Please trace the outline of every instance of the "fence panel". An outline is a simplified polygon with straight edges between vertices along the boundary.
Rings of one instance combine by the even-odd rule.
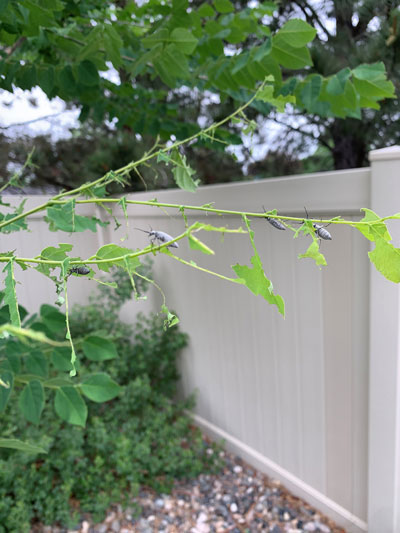
[[[161,254],[154,258],[154,276],[165,292],[168,306],[180,315],[183,330],[190,334],[190,342],[181,359],[181,395],[196,393],[195,421],[213,436],[226,439],[227,446],[267,473],[280,479],[296,493],[315,505],[352,531],[366,531],[368,458],[368,354],[369,280],[368,243],[352,229],[331,225],[332,241],[321,243],[329,267],[320,269],[310,260],[297,260],[297,255],[307,248],[310,240],[303,237],[293,240],[291,232],[277,231],[263,219],[252,220],[257,246],[266,271],[272,280],[276,291],[284,297],[287,309],[285,319],[261,298],[253,295],[245,288],[191,269]],[[302,217],[305,205],[312,216],[328,217],[339,214],[357,218],[361,207],[370,205],[370,168],[200,188],[196,195],[174,190],[136,194],[131,198],[147,200],[157,197],[159,202],[200,205],[213,201],[219,208],[260,212],[263,207]],[[36,255],[47,245],[73,241],[75,254],[87,258],[106,242],[119,243],[126,232],[124,225],[114,233],[111,225],[95,234],[87,231],[78,235],[44,232],[45,224],[35,217],[30,225],[32,232],[2,236],[2,248],[15,249],[23,256]],[[213,257],[191,250],[185,241],[174,254],[227,276],[234,277],[231,265],[237,262],[250,265],[252,249],[247,235],[225,235],[224,240],[216,233],[203,233],[200,238],[217,252]],[[129,206],[129,235],[122,245],[133,248],[144,247],[148,236],[134,228],[154,228],[174,235],[183,231],[184,223],[177,210],[140,206]],[[34,311],[41,303],[55,301],[52,285],[34,272],[17,290],[21,303]],[[129,322],[139,310],[159,310],[160,295],[152,289],[147,303],[128,302],[121,311],[122,317]],[[187,210],[189,221],[199,220],[222,226],[237,227],[243,224],[240,217],[207,215]],[[81,279],[71,279],[70,299],[72,303],[86,300],[92,285]],[[44,198],[33,198],[32,205],[40,203]],[[79,212],[95,214],[92,207]]]

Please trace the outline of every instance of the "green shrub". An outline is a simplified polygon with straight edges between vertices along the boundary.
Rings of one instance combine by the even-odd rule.
[[[83,337],[101,330],[110,337],[118,350],[118,357],[109,361],[80,360],[80,375],[101,371],[105,371],[124,388],[119,397],[104,403],[88,402],[88,416],[85,428],[68,424],[56,416],[49,396],[38,426],[25,421],[18,407],[18,398],[11,399],[1,420],[2,436],[15,437],[38,444],[48,450],[48,455],[35,455],[4,449],[0,451],[0,523],[6,533],[22,533],[30,531],[30,524],[37,521],[47,524],[57,523],[69,527],[76,525],[82,512],[91,513],[95,521],[101,520],[108,506],[113,502],[126,503],[135,495],[142,484],[160,491],[169,491],[174,479],[195,476],[204,471],[213,471],[219,466],[218,453],[206,454],[208,445],[183,411],[191,406],[192,400],[177,403],[174,399],[178,377],[176,364],[179,351],[187,344],[187,336],[175,326],[164,331],[161,318],[153,315],[147,318],[140,315],[134,327],[123,323],[119,319],[116,311],[131,293],[130,285],[121,283],[119,293],[111,297],[107,287],[87,306],[76,307],[71,316],[72,337]]]

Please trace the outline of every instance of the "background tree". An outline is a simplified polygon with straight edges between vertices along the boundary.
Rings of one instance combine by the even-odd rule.
[[[14,86],[29,89],[37,85],[51,98],[57,96],[81,108],[80,119],[85,124],[89,119],[100,125],[111,120],[119,130],[130,132],[137,139],[184,139],[198,131],[200,127],[229,114],[231,110],[246,101],[257,83],[269,75],[269,81],[261,100],[253,102],[248,118],[262,123],[274,109],[281,114],[288,102],[295,105],[296,113],[323,116],[315,119],[317,128],[321,120],[332,122],[331,130],[335,131],[335,117],[360,117],[363,108],[376,108],[380,99],[393,96],[393,85],[387,81],[383,65],[346,69],[337,74],[335,68],[342,68],[342,63],[330,66],[327,78],[318,74],[317,52],[313,52],[316,63],[313,71],[309,45],[317,32],[302,20],[294,19],[284,22],[292,13],[289,3],[284,3],[273,21],[276,5],[270,2],[231,2],[227,0],[200,3],[177,0],[166,4],[160,0],[151,0],[140,6],[135,2],[104,3],[97,0],[84,0],[79,3],[43,0],[9,0],[0,4],[0,88],[12,92]],[[241,143],[240,131],[251,134],[255,124],[247,124],[245,129],[239,120],[230,127],[219,128],[212,136],[201,136],[187,152],[194,158],[195,148],[223,152],[226,146]],[[209,155],[200,157],[198,168],[213,181],[217,173],[204,169]],[[356,67],[364,60],[360,54],[350,66]],[[319,140],[331,150],[333,146],[320,135]],[[344,136],[337,134],[335,138],[339,141]],[[235,170],[228,175],[238,176]]]
[[[274,16],[274,27],[279,27],[288,19],[300,15],[317,28],[318,32],[311,46],[313,65],[310,70],[316,74],[328,77],[338,72],[331,80],[330,90],[339,99],[347,101],[350,112],[346,118],[333,117],[320,103],[310,101],[304,110],[295,110],[283,120],[275,114],[272,119],[281,124],[286,124],[285,133],[279,143],[280,148],[290,140],[298,143],[298,150],[302,150],[304,142],[310,140],[331,153],[333,168],[338,169],[359,167],[368,165],[368,152],[373,149],[389,146],[400,142],[398,122],[400,116],[398,99],[386,98],[386,84],[381,82],[367,83],[361,78],[356,84],[356,88],[360,93],[362,100],[368,99],[371,94],[381,94],[385,99],[380,104],[372,105],[367,109],[354,109],[355,94],[345,87],[349,67],[353,68],[362,63],[383,62],[398,96],[400,88],[400,47],[398,23],[400,14],[398,2],[391,0],[380,2],[369,0],[356,1],[350,0],[334,0],[316,3],[308,0],[282,0]]]

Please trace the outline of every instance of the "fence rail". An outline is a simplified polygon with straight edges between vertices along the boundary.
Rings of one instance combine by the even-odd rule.
[[[329,265],[319,270],[311,260],[296,260],[309,244],[306,238],[292,239],[292,232],[279,232],[262,219],[252,221],[257,246],[267,274],[273,280],[275,291],[284,297],[287,310],[285,320],[260,297],[253,296],[242,286],[236,286],[193,270],[161,254],[154,258],[154,278],[165,290],[168,305],[180,316],[183,330],[189,333],[190,344],[181,357],[181,395],[196,393],[197,401],[193,416],[197,423],[216,438],[224,438],[228,447],[268,474],[278,478],[292,490],[332,517],[350,532],[395,533],[400,531],[399,422],[399,289],[376,274],[368,260],[369,243],[356,230],[342,226],[331,226],[332,241],[321,243]],[[275,208],[283,214],[304,216],[304,205],[312,216],[325,218],[337,215],[358,219],[361,207],[371,207],[383,216],[400,211],[400,147],[371,152],[371,168],[306,175],[200,188],[196,195],[174,190],[135,194],[134,199],[150,200],[156,196],[159,202],[201,205],[212,201],[221,209],[256,211]],[[30,225],[32,233],[2,237],[2,244],[25,255],[37,255],[45,245],[67,242],[75,243],[74,254],[88,257],[106,242],[119,243],[126,232],[124,225],[115,233],[111,224],[96,234],[88,232],[72,236],[44,231],[44,222],[35,216]],[[215,256],[205,256],[182,243],[175,254],[225,275],[232,275],[231,266],[237,262],[248,264],[253,251],[246,235],[225,235],[222,242],[219,235],[207,233],[200,238],[216,251]],[[134,248],[146,245],[146,235],[134,229],[151,227],[174,235],[183,231],[183,220],[178,211],[145,206],[129,206],[129,234],[123,245]],[[19,300],[30,309],[54,300],[52,285],[33,272],[28,282],[17,288]],[[128,302],[121,311],[122,317],[128,321],[140,310],[158,310],[160,302],[158,293],[152,292],[147,303]],[[217,216],[187,211],[188,218],[237,228],[242,221],[232,216]],[[71,302],[85,301],[92,284],[71,278]],[[400,228],[393,226],[394,241],[400,242]],[[44,198],[29,198],[33,206]],[[85,206],[87,214],[95,209]]]

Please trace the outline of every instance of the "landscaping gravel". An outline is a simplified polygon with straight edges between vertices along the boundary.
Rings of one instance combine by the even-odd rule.
[[[92,524],[89,519],[83,521],[77,530],[81,533],[225,533],[247,533],[255,532],[290,533],[314,532],[327,533],[345,533],[344,529],[339,527],[312,507],[286,490],[278,481],[271,479],[249,466],[239,458],[226,452],[221,452],[225,463],[223,471],[218,475],[201,475],[196,479],[175,483],[171,494],[157,494],[150,490],[141,490],[135,502],[141,509],[139,515],[136,506],[123,510],[120,504],[111,509],[102,524]],[[54,528],[42,528],[42,533],[61,533],[66,530]]]

